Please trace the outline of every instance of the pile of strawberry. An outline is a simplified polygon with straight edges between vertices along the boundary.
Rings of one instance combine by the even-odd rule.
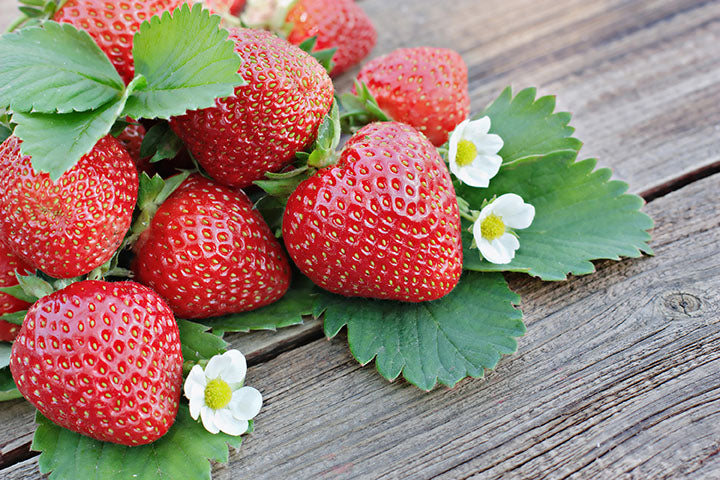
[[[261,29],[229,28],[229,37],[243,63],[239,72],[245,82],[230,96],[217,99],[214,106],[171,116],[166,134],[180,147],[160,163],[149,163],[143,137],[164,121],[124,119],[119,131],[107,135],[57,180],[35,168],[18,135],[10,135],[0,146],[0,283],[7,292],[17,292],[17,285],[39,298],[33,304],[0,292],[0,315],[28,309],[21,326],[0,321],[0,340],[14,342],[9,366],[20,393],[56,424],[103,441],[133,446],[152,443],[169,431],[179,407],[183,377],[183,357],[176,318],[199,319],[258,309],[281,299],[289,287],[294,266],[321,288],[340,295],[417,302],[439,299],[453,290],[461,277],[463,256],[458,205],[450,173],[437,148],[469,113],[467,69],[458,53],[442,49],[402,49],[368,63],[359,74],[354,107],[343,111],[343,124],[358,130],[337,154],[340,120],[330,75],[317,59],[298,45],[327,60],[329,47],[333,76],[347,70],[367,55],[377,39],[371,23],[354,0],[298,0],[278,18],[278,2],[249,2],[243,17],[284,33],[287,39]],[[51,18],[86,31],[109,58],[127,85],[134,79],[133,36],[144,20],[180,6],[179,0],[67,0]],[[264,195],[258,185],[277,197],[285,206],[278,239],[253,202]],[[208,6],[229,18],[240,13],[244,2],[212,2]]]

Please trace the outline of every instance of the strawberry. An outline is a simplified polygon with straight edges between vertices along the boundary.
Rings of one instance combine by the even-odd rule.
[[[85,30],[89,34],[108,57],[127,85],[134,78],[134,64],[132,54],[132,46],[133,36],[139,29],[142,22],[149,20],[152,16],[173,10],[185,2],[181,0],[136,0],[132,1],[124,0],[67,0],[53,16],[53,20],[63,23],[69,23],[79,29]]]
[[[135,247],[137,255],[132,264],[132,268],[138,281],[151,287],[164,297],[177,316],[187,318],[202,318],[251,310],[271,303],[281,298],[289,288],[290,268],[282,248],[261,216],[244,193],[230,189],[198,175],[190,177],[159,207],[148,229],[142,233]]]
[[[289,199],[283,219],[283,237],[290,256],[301,271],[318,285],[334,293],[344,295],[417,302],[441,298],[455,288],[462,270],[462,250],[458,206],[448,169],[436,150],[425,137],[410,126],[393,122],[369,124],[349,140],[341,154],[337,165],[319,170],[316,175],[302,182]]]
[[[367,56],[374,47],[377,39],[377,33],[371,21],[359,5],[353,0],[298,0],[290,10],[286,19],[286,23],[293,26],[287,39],[294,44],[298,44],[311,37],[318,36],[315,51],[332,48],[338,48],[333,58],[334,66],[330,75],[336,76],[346,71]]]
[[[150,162],[150,158],[146,157],[141,157],[140,153],[143,140],[147,131],[144,126],[138,123],[132,121],[129,117],[127,120],[132,123],[125,128],[117,137],[117,139],[127,151],[130,155],[139,172],[145,172],[151,175],[154,171],[153,165]]]
[[[203,3],[211,12],[220,14],[222,16],[230,15],[235,17],[239,16],[245,6],[246,0],[203,0]]]
[[[9,287],[19,284],[16,276],[16,272],[25,275],[32,273],[32,269],[16,256],[0,241],[0,287]],[[21,311],[26,309],[30,304],[3,292],[0,292],[0,315]],[[0,341],[13,341],[21,327],[15,324],[0,320]]]
[[[365,83],[380,107],[393,120],[411,125],[426,135],[434,145],[440,146],[448,140],[449,134],[457,125],[469,116],[470,103],[468,87],[468,69],[463,59],[457,52],[447,49],[422,47],[399,49],[387,55],[374,59],[363,67],[357,78],[359,82]]]
[[[235,51],[245,60],[240,72],[248,84],[237,88],[234,95],[217,101],[214,107],[191,112],[171,120],[171,126],[208,174],[225,185],[243,188],[262,178],[267,171],[278,171],[294,159],[295,154],[311,144],[324,117],[332,105],[334,91],[331,79],[317,61],[305,52],[268,32],[249,29],[233,29],[229,36],[235,43]]]
[[[21,394],[49,419],[60,426],[96,439],[131,446],[151,443],[164,435],[173,423],[177,412],[181,390],[183,363],[178,327],[171,311],[158,295],[148,288],[133,282],[112,283],[90,280],[76,283],[40,299],[30,308],[11,351],[10,370]]]
[[[130,225],[138,191],[137,171],[129,155],[115,138],[108,135],[102,139],[72,168],[53,183],[47,173],[36,173],[31,164],[31,158],[20,153],[21,140],[14,136],[9,137],[0,147],[0,236],[12,252],[31,266],[55,278],[70,278],[85,274],[109,260],[117,249]]]

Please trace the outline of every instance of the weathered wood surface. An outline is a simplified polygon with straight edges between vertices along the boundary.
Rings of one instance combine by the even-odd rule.
[[[659,222],[654,242],[657,258],[599,265],[600,274],[562,284],[544,284],[513,275],[511,285],[523,294],[529,334],[520,341],[520,354],[505,361],[487,380],[463,382],[457,389],[423,394],[401,383],[389,385],[370,368],[360,369],[350,357],[342,340],[318,340],[318,323],[270,334],[235,335],[230,337],[252,360],[249,383],[260,387],[267,403],[258,420],[258,429],[228,467],[217,469],[218,478],[301,478],[402,477],[491,478],[505,473],[513,478],[615,478],[720,478],[720,378],[718,374],[718,239],[718,179],[714,176],[652,202],[648,209]],[[380,28],[375,56],[401,46],[430,45],[451,47],[461,52],[469,65],[473,110],[479,110],[510,83],[517,89],[534,85],[544,94],[557,94],[560,108],[574,111],[578,137],[586,142],[584,156],[599,156],[601,165],[614,167],[617,177],[630,182],[631,190],[654,199],[720,167],[720,1],[706,1],[458,0],[452,2],[363,0],[363,6]],[[32,408],[20,401],[0,405],[0,462],[11,463],[26,456],[32,432]],[[38,478],[36,461],[32,458],[0,471],[1,478]],[[11,22],[15,7],[7,0],[0,0],[0,28]],[[339,88],[348,88],[351,74],[339,80]]]

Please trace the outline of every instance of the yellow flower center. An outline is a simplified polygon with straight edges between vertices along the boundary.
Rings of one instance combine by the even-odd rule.
[[[503,236],[506,231],[506,227],[501,217],[494,214],[491,214],[483,220],[481,224],[481,233],[482,237],[487,239],[491,241],[499,238]]]
[[[463,139],[459,141],[457,149],[456,162],[458,166],[463,167],[470,165],[475,160],[478,155],[478,150],[474,143],[468,140]]]
[[[228,405],[232,397],[232,391],[228,383],[219,378],[209,381],[205,389],[205,404],[209,407],[215,410],[221,409]]]

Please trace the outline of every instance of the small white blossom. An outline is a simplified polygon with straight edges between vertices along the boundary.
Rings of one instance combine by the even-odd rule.
[[[515,255],[515,251],[520,247],[519,240],[513,233],[513,229],[526,229],[532,224],[535,214],[535,209],[532,205],[525,203],[520,196],[510,193],[501,196],[483,208],[473,227],[473,233],[475,241],[483,257],[493,264],[506,264],[511,262]]]
[[[502,158],[497,154],[502,148],[504,144],[500,136],[488,133],[491,126],[491,120],[487,116],[475,121],[465,120],[457,126],[450,136],[448,156],[450,170],[458,179],[469,186],[484,188],[488,187],[490,181],[498,172],[502,163]]]
[[[250,420],[256,416],[262,407],[262,396],[259,391],[251,387],[243,387],[247,366],[245,358],[238,350],[230,350],[221,355],[217,355],[210,359],[205,369],[198,365],[193,367],[184,384],[184,392],[189,401],[189,407],[192,418],[197,420],[200,415],[204,428],[215,435],[220,431],[235,436],[245,433],[248,429]]]

